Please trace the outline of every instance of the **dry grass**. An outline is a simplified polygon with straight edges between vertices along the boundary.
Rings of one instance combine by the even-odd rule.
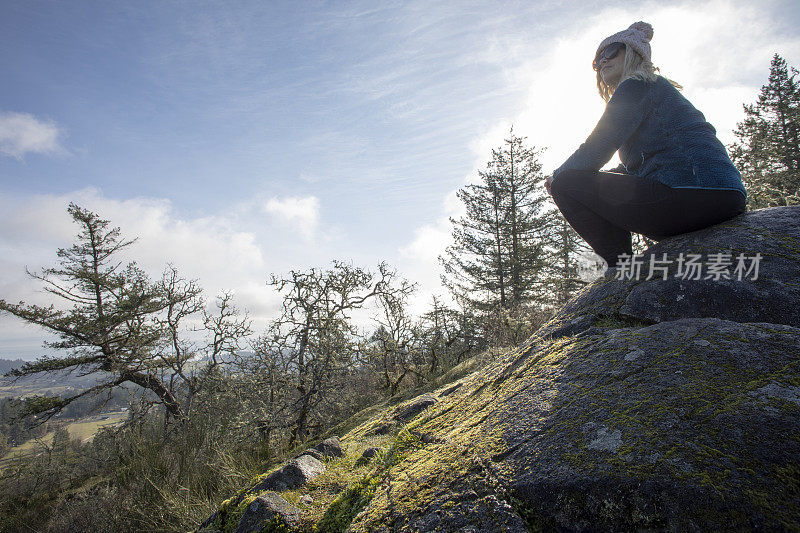
[[[126,419],[128,413],[121,411],[116,412],[106,413],[92,416],[68,423],[66,427],[72,439],[78,439],[83,443],[90,441],[99,430],[106,427],[118,425]],[[50,431],[40,438],[32,439],[18,446],[11,448],[0,460],[0,468],[5,463],[16,457],[23,457],[34,453],[43,446],[49,446],[52,442],[53,435],[55,431]]]

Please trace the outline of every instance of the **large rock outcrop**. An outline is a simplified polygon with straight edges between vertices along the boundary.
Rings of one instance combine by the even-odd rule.
[[[398,411],[383,412],[342,437],[346,447],[377,438],[393,439],[387,452],[369,466],[374,469],[332,503],[319,525],[342,524],[351,532],[427,531],[512,532],[537,531],[631,531],[800,530],[800,206],[753,211],[711,228],[667,239],[647,250],[640,279],[599,278],[569,302],[523,346],[454,386],[445,386],[424,409],[402,420],[401,430],[385,422]],[[699,254],[704,268],[701,279],[682,279],[677,272],[680,255]],[[751,267],[751,259],[760,253],[757,279],[752,271],[738,279],[734,271],[739,253]],[[667,274],[646,279],[651,258],[666,259]],[[713,272],[730,257],[729,278]]]
[[[414,422],[415,429],[437,437],[435,443],[412,448],[402,461],[385,473],[392,490],[378,491],[350,525],[350,531],[501,531],[552,530],[587,531],[767,529],[794,530],[800,528],[800,223],[800,206],[753,211],[714,227],[665,240],[648,250],[642,258],[648,266],[651,257],[672,259],[667,278],[635,279],[600,279],[581,292],[518,351],[490,366]],[[738,253],[750,258],[761,253],[757,277],[688,280],[676,277],[678,255],[701,254],[703,264],[716,259],[710,255],[731,253],[733,271]]]

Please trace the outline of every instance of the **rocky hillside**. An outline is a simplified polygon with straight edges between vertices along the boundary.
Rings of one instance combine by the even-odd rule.
[[[665,240],[645,252],[640,275],[602,278],[587,287],[524,345],[463,379],[405,403],[370,414],[352,430],[296,457],[274,472],[268,472],[227,503],[204,524],[204,531],[433,531],[480,532],[558,530],[575,531],[800,529],[800,206],[750,212],[715,227]],[[757,273],[735,270],[740,253],[746,270],[760,253]],[[666,269],[647,279],[651,258]],[[699,254],[700,274],[686,267]]]

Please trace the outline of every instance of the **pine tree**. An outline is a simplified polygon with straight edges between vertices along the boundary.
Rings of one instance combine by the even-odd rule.
[[[500,216],[498,190],[492,178],[484,172],[478,173],[485,183],[468,185],[457,192],[457,196],[464,204],[466,214],[457,221],[452,218],[454,244],[446,249],[447,258],[439,257],[448,275],[441,280],[451,291],[462,293],[471,307],[489,307],[497,303],[504,308],[506,304],[506,286],[508,274],[503,251],[499,239],[500,233],[499,228]]]
[[[744,105],[745,117],[734,132],[739,141],[729,147],[732,159],[742,173],[743,180],[748,191],[748,202],[751,209],[774,206],[796,205],[800,203],[800,87],[795,79],[799,71],[789,67],[783,58],[775,54],[771,63],[768,83],[762,87],[756,104]]]
[[[44,290],[60,302],[65,309],[58,309],[52,304],[46,307],[19,302],[15,304],[0,299],[0,312],[7,312],[56,334],[58,340],[44,344],[65,354],[57,357],[43,357],[9,373],[18,377],[58,371],[76,371],[83,374],[97,373],[98,381],[93,387],[67,397],[34,397],[26,400],[28,412],[51,416],[82,397],[112,389],[125,383],[132,383],[152,392],[165,409],[167,419],[186,421],[192,397],[199,389],[203,377],[209,375],[220,364],[222,355],[238,350],[238,341],[250,331],[247,319],[239,319],[228,296],[222,296],[217,305],[219,315],[208,315],[203,308],[200,289],[194,282],[181,279],[174,268],[167,269],[161,281],[154,283],[134,262],[123,266],[119,259],[119,253],[135,241],[122,239],[119,228],[111,228],[108,221],[74,204],[70,204],[68,212],[81,229],[74,245],[58,250],[59,266],[29,274],[43,283]],[[180,335],[182,321],[198,313],[203,315],[204,329],[214,339],[205,347],[198,347],[184,341]],[[195,357],[207,361],[202,365],[190,365]]]
[[[545,197],[539,194],[544,177],[541,172],[542,166],[537,158],[542,151],[523,146],[524,138],[515,136],[512,129],[502,148],[493,150],[489,168],[499,188],[499,196],[504,206],[505,224],[500,227],[505,231],[500,240],[505,240],[508,251],[508,269],[510,276],[510,300],[509,307],[513,308],[532,300],[537,275],[543,266],[544,252],[543,246],[544,240],[539,231],[544,220],[541,213]]]
[[[536,192],[541,190],[544,178],[537,158],[541,151],[524,146],[524,138],[515,136],[512,129],[501,148],[492,150],[492,159],[488,162],[486,170],[478,173],[480,182],[466,186],[457,192],[457,196],[464,204],[466,214],[457,220],[451,218],[454,242],[440,259],[446,273],[442,282],[453,292],[464,296],[472,308],[483,311],[496,310],[509,310],[532,302],[536,297],[537,280],[546,260],[545,246],[548,218],[542,211],[545,198]]]
[[[575,293],[588,283],[581,278],[580,273],[586,268],[583,264],[582,257],[586,257],[592,250],[563,217],[559,216],[556,225],[553,260],[551,264],[551,277],[553,288],[557,289],[552,294],[552,302],[555,307],[559,308],[572,298]]]

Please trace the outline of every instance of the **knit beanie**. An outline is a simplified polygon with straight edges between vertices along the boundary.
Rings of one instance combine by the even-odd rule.
[[[649,42],[653,36],[653,27],[648,23],[640,21],[634,23],[625,30],[619,32],[603,40],[597,49],[596,56],[608,45],[615,42],[619,42],[624,44],[640,54],[644,58],[649,61],[651,60],[651,48]]]

